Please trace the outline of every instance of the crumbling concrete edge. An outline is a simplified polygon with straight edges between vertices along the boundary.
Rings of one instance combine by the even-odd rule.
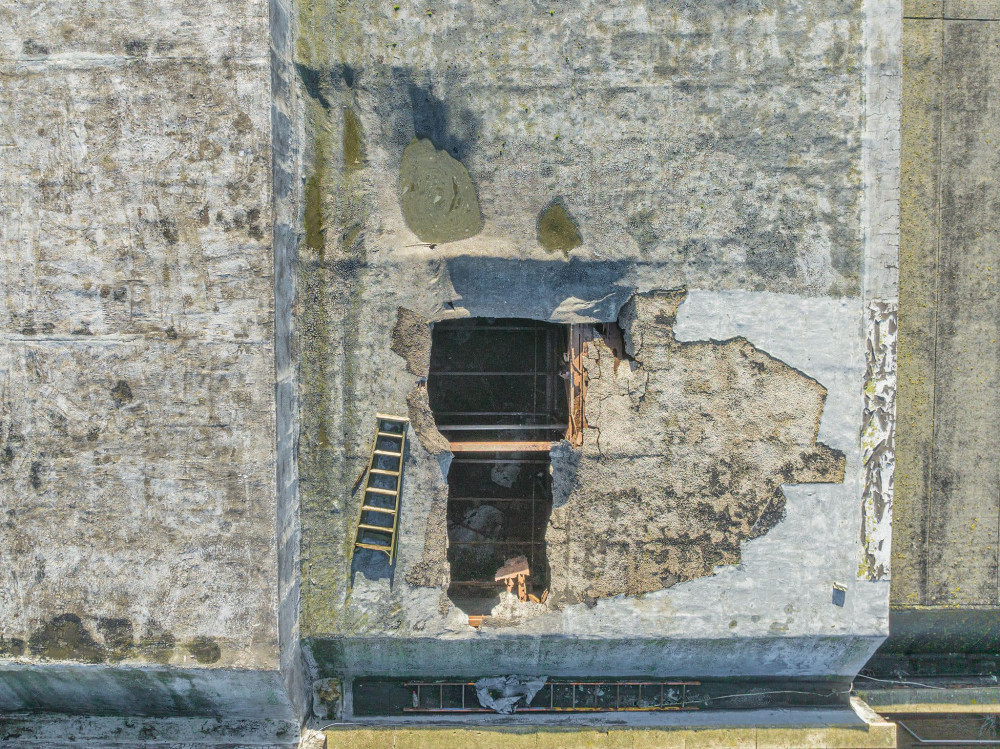
[[[866,364],[862,434],[863,474],[861,553],[858,577],[872,581],[889,581],[890,575],[892,504],[893,489],[896,373],[896,337],[898,306],[898,260],[899,256],[902,65],[902,5],[900,0],[864,0],[865,77],[863,94],[865,119],[862,146],[863,195],[862,200],[862,226],[865,264],[864,273]]]
[[[293,60],[295,0],[269,0],[271,83],[271,127],[275,320],[274,325],[277,535],[278,543],[278,627],[281,676],[289,699],[301,724],[309,714],[311,689],[301,648],[299,627],[301,570],[300,563],[301,531],[299,515],[298,470],[298,351],[294,316],[296,260],[299,242],[300,168],[296,129],[296,83]]]

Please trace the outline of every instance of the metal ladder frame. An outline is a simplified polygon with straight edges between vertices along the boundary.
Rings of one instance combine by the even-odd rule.
[[[354,532],[355,538],[352,554],[359,548],[381,551],[387,554],[390,565],[394,564],[398,541],[399,519],[401,507],[403,468],[407,438],[408,417],[376,413],[376,431],[367,465],[362,479],[363,485],[362,497]],[[365,512],[377,512],[388,514],[388,508],[379,508],[367,503],[368,492],[394,496],[393,522],[391,527],[369,526],[361,522]],[[394,475],[396,480],[396,488],[394,492],[376,487],[370,487],[368,483],[373,473],[384,475]],[[390,541],[388,546],[358,541],[361,530],[369,530],[390,535]],[[377,455],[388,455],[398,458],[398,472],[390,472],[373,467]],[[399,453],[386,453],[377,449],[379,439],[384,436],[400,439]],[[384,421],[396,422],[402,425],[402,431],[398,434],[381,430]]]

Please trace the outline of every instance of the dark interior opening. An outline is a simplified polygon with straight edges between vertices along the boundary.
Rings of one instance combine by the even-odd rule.
[[[567,326],[522,319],[471,318],[434,323],[428,387],[430,403],[439,430],[451,441],[533,441],[561,439],[567,428]]]
[[[547,449],[518,449],[517,443],[546,443],[563,438],[567,428],[568,327],[530,320],[474,318],[436,323],[433,328],[430,372],[427,383],[429,400],[439,430],[452,442],[455,455],[449,471],[448,529],[451,575],[450,598],[469,614],[486,614],[497,602],[505,583],[494,581],[495,573],[510,559],[524,555],[530,568],[527,584],[530,595],[540,596],[548,589],[549,569],[545,551],[545,533],[552,507],[550,457]]]

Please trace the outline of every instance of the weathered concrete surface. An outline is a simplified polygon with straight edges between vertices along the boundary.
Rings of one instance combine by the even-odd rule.
[[[303,541],[303,633],[316,673],[481,673],[502,668],[557,673],[853,673],[886,632],[888,585],[864,579],[862,425],[866,306],[894,294],[894,148],[878,151],[879,133],[891,136],[898,117],[896,31],[898,4],[824,3],[733,8],[724,2],[682,6],[584,5],[558,9],[524,5],[383,6],[362,1],[302,6],[297,59],[304,106],[304,247],[298,263],[297,345],[301,355],[299,471]],[[461,316],[526,317],[565,323],[611,321],[634,294],[684,286],[693,290],[679,312],[677,338],[707,352],[724,348],[712,342],[740,335],[805,387],[802,445],[817,439],[845,456],[843,483],[786,485],[780,489],[786,516],[761,537],[741,545],[739,565],[702,564],[699,579],[644,593],[524,612],[507,600],[494,624],[475,632],[447,597],[443,518],[448,460],[435,431],[422,424],[406,460],[397,568],[363,552],[349,563],[358,500],[349,490],[366,462],[375,412],[419,413],[420,345],[410,352],[392,333],[403,308],[424,323]],[[426,137],[467,167],[485,222],[476,236],[431,247],[407,227],[397,188],[403,152],[415,137]],[[563,259],[538,244],[538,214],[555,201],[564,205],[583,242]],[[659,465],[636,468],[635,482],[657,476]],[[361,133],[363,163],[352,157],[354,133]],[[847,588],[844,607],[832,600],[834,583]]]
[[[998,192],[993,176],[1000,165],[997,149],[1000,106],[997,45],[1000,40],[1000,3],[918,3],[906,8],[903,139],[905,180],[902,193],[903,227],[900,270],[900,370],[898,499],[895,525],[893,603],[898,606],[997,606],[1000,517],[1000,470],[995,454],[1000,418],[1000,362],[997,269],[1000,265],[1000,240],[995,221]]]
[[[0,236],[3,242],[0,320],[0,628],[5,643],[3,673],[4,709],[105,709],[124,713],[141,708],[212,713],[229,709],[244,680],[267,682],[270,696],[256,703],[257,717],[290,715],[278,676],[274,431],[268,24],[266,4],[257,0],[234,0],[196,8],[182,2],[15,4],[0,9]],[[86,680],[62,677],[50,661],[90,662]],[[131,667],[167,664],[189,670],[137,671]],[[158,683],[148,694],[138,686],[145,677]]]
[[[247,716],[240,718],[178,718],[87,716],[44,714],[5,716],[0,723],[0,740],[8,749],[48,748],[59,749],[84,746],[107,747],[112,746],[116,749],[140,749],[151,746],[189,747],[234,746],[264,749],[290,749],[298,744],[299,727],[291,722]]]

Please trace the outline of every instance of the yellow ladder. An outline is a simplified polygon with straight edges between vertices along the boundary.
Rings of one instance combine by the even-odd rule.
[[[385,552],[389,558],[390,566],[395,561],[403,472],[403,458],[405,450],[408,418],[376,413],[377,425],[370,458],[364,479],[364,492],[358,519],[354,549],[362,548]]]

